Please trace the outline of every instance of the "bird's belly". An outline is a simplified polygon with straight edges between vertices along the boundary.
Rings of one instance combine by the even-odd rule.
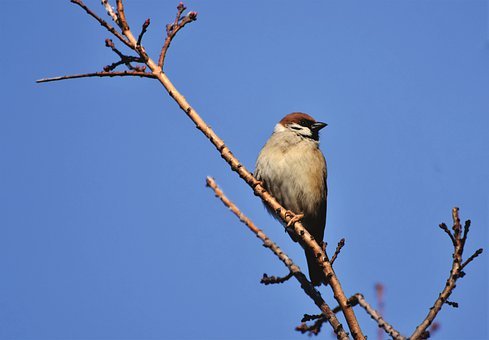
[[[287,209],[297,213],[303,213],[310,216],[317,214],[325,198],[325,169],[324,162],[318,162],[317,159],[311,159],[311,156],[305,158],[303,153],[289,153],[271,160],[272,162],[267,168],[268,171],[261,176],[265,184],[270,183],[274,185],[266,185],[267,188],[276,199]],[[314,153],[312,156],[322,157],[323,155]]]

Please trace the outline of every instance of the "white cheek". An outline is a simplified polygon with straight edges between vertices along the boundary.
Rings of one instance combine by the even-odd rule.
[[[283,125],[279,123],[278,125],[277,123],[274,129],[274,132],[282,132],[287,130]]]
[[[300,132],[301,135],[310,137],[312,136],[312,132],[311,130],[307,128],[303,128]]]

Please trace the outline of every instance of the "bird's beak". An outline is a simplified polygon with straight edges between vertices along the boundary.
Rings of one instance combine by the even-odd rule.
[[[311,129],[312,127],[312,130],[316,132],[327,126],[328,124],[321,122],[317,122],[313,124],[312,123]]]

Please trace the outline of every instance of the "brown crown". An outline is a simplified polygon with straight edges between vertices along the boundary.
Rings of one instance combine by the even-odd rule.
[[[296,123],[300,125],[310,125],[317,122],[316,121],[316,120],[307,114],[299,112],[294,112],[285,116],[279,123],[285,126],[289,125],[293,123]]]

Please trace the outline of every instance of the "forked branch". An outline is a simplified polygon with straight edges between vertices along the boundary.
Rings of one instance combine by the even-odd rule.
[[[180,30],[187,24],[196,20],[197,20],[197,12],[191,12],[186,16],[182,16],[183,12],[187,9],[185,5],[181,2],[177,5],[177,14],[174,22],[166,26],[166,34],[167,36],[162,47],[158,61],[158,65],[162,70],[165,60],[167,51],[173,39]]]
[[[432,323],[444,304],[455,306],[457,304],[448,300],[454,289],[455,289],[457,280],[465,275],[465,274],[462,270],[478,256],[482,253],[483,249],[479,249],[464,262],[463,261],[463,256],[466,240],[470,225],[470,220],[466,220],[463,234],[459,216],[459,208],[456,207],[452,209],[452,218],[453,222],[452,233],[444,223],[440,224],[440,228],[449,236],[453,246],[452,263],[452,267],[444,288],[429,311],[426,317],[416,329],[411,336],[410,339],[423,339],[429,337],[429,333],[428,328]]]

